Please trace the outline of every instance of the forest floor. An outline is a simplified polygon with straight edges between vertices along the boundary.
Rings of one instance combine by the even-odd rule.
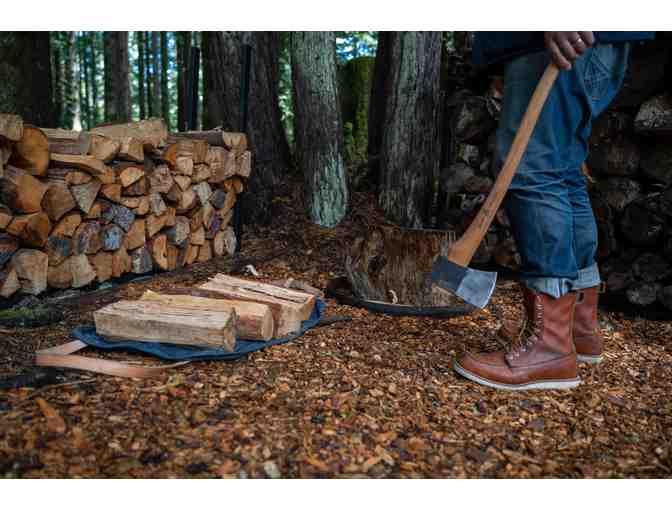
[[[495,348],[492,338],[503,318],[521,314],[515,283],[502,281],[486,311],[448,320],[389,317],[328,301],[327,315],[349,315],[353,320],[315,329],[290,343],[261,350],[235,362],[196,362],[169,371],[162,379],[138,380],[66,371],[61,385],[0,391],[0,475],[7,477],[490,477],[670,477],[672,467],[672,323],[625,316],[620,312],[601,310],[600,317],[606,341],[606,359],[600,366],[580,368],[583,384],[573,391],[505,392],[478,386],[456,375],[450,365],[460,351]],[[331,277],[342,274],[343,252],[362,228],[362,218],[375,218],[370,196],[355,194],[356,216],[332,231],[311,225],[293,205],[301,201],[289,193],[276,199],[273,226],[246,231],[242,256],[252,258],[263,279],[295,277],[322,289]],[[222,262],[215,260],[175,274],[167,273],[116,287],[113,292],[84,295],[64,307],[64,321],[34,329],[0,329],[0,378],[31,370],[34,350],[66,342],[73,327],[92,323],[92,312],[109,301],[176,284],[193,286],[222,270]],[[88,351],[85,355],[156,363],[155,359],[131,354],[104,354]]]

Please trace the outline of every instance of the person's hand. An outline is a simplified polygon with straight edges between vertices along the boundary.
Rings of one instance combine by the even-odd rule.
[[[595,39],[592,31],[549,31],[544,33],[545,44],[549,52],[554,63],[561,69],[570,70],[573,62],[589,48],[595,44]]]

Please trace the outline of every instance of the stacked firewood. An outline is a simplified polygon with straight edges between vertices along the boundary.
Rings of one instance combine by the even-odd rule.
[[[632,304],[643,306],[659,303],[672,310],[672,147],[669,142],[672,131],[672,96],[665,92],[665,81],[672,57],[672,43],[663,39],[634,48],[624,87],[611,106],[594,124],[589,145],[589,157],[583,169],[587,177],[589,191],[598,226],[599,244],[597,258],[608,292],[623,294]],[[448,97],[446,113],[447,137],[452,144],[441,175],[437,227],[463,232],[491,188],[494,177],[492,158],[495,140],[495,130],[501,104],[502,78],[494,77],[487,92],[481,95],[463,88]],[[517,269],[520,261],[505,212],[500,210],[490,231],[475,257],[475,262]]]
[[[237,241],[232,225],[233,207],[251,170],[251,157],[244,134],[212,131],[169,134],[162,119],[96,127],[89,132],[43,129],[26,124],[16,115],[0,114],[0,296],[6,298],[19,291],[37,296],[47,288],[80,288],[95,281],[100,282],[129,273],[141,274],[156,270],[171,270],[235,251]]]

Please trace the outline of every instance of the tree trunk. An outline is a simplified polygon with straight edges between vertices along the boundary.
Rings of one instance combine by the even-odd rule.
[[[73,128],[78,105],[77,91],[75,77],[75,46],[76,36],[75,32],[65,32],[65,47],[64,56],[66,60],[64,78],[64,118],[63,127],[69,129]]]
[[[105,94],[106,122],[129,122],[131,117],[130,106],[128,39],[128,32],[104,32],[105,50]]]
[[[160,34],[161,66],[161,107],[162,115],[167,125],[169,132],[171,128],[170,117],[170,101],[168,83],[168,68],[169,66],[168,55],[167,32],[163,31]]]
[[[368,180],[377,192],[380,182],[380,155],[383,131],[383,124],[385,117],[385,99],[389,94],[389,83],[388,76],[390,64],[390,48],[392,31],[381,31],[378,35],[378,42],[372,82],[371,96],[369,106],[368,133],[368,155],[369,163]]]
[[[312,221],[326,227],[336,226],[346,214],[348,205],[348,191],[347,178],[343,161],[343,138],[341,118],[339,107],[336,67],[335,32],[294,32],[291,42],[294,93],[296,150],[300,166],[303,170],[307,210]]]
[[[52,64],[53,94],[54,116],[57,127],[61,127],[63,123],[64,97],[63,89],[64,61],[63,41],[62,32],[51,32]]]
[[[98,92],[97,79],[98,75],[97,62],[97,54],[98,32],[90,32],[91,55],[90,56],[90,68],[89,72],[90,78],[91,102],[92,102],[91,111],[91,120],[92,124],[91,127],[98,125],[100,122],[98,107]]]
[[[389,92],[385,99],[383,129],[381,141],[381,166],[379,204],[389,219],[402,226],[419,228],[429,222],[432,202],[432,183],[438,171],[440,146],[438,142],[437,113],[439,104],[441,32],[394,32],[389,35],[389,56],[385,88]]]
[[[151,98],[153,114],[155,116],[161,116],[162,112],[160,76],[161,72],[160,69],[160,56],[159,33],[154,30],[151,34],[152,78],[152,88],[153,94]]]
[[[247,133],[248,141],[254,156],[254,169],[250,177],[248,192],[243,195],[243,212],[246,221],[263,224],[270,221],[272,214],[271,201],[275,195],[275,189],[288,171],[290,158],[289,148],[282,124],[278,99],[280,32],[202,32],[204,99],[203,128],[207,130],[221,125],[225,131],[240,131],[240,101],[241,45],[244,39],[253,46],[252,55]]]
[[[145,84],[147,96],[147,113],[149,118],[154,117],[154,100],[153,102],[154,92],[152,78],[152,57],[151,59],[152,52],[150,32],[144,32],[145,50]]]
[[[178,52],[178,121],[177,131],[188,131],[187,123],[185,103],[188,95],[186,91],[188,67],[191,50],[191,32],[176,32]],[[227,68],[227,72],[221,74],[227,74],[232,71]]]
[[[0,111],[20,114],[26,122],[44,127],[56,127],[53,105],[52,93],[50,43],[50,34],[46,32],[0,32],[0,74],[2,81],[0,88]]]
[[[80,104],[81,112],[83,123],[85,129],[92,129],[91,118],[89,79],[89,71],[87,55],[87,47],[90,43],[87,40],[86,32],[82,32],[79,37],[78,42],[79,49],[78,53],[79,59],[79,71],[80,85],[79,87],[81,99]]]
[[[136,35],[138,55],[138,92],[139,112],[140,120],[146,119],[145,80],[145,59],[144,55],[145,51],[145,47],[144,32],[138,31]]]

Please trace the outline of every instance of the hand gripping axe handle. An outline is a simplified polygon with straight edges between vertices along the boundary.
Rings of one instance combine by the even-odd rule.
[[[559,69],[550,62],[534,92],[504,164],[488,196],[474,219],[463,235],[449,247],[447,255],[441,255],[435,260],[432,270],[432,281],[441,288],[451,291],[467,302],[479,308],[484,308],[489,301],[496,283],[497,274],[468,268],[473,256],[487,232],[503,200],[525,151],[542,109],[559,73]]]

